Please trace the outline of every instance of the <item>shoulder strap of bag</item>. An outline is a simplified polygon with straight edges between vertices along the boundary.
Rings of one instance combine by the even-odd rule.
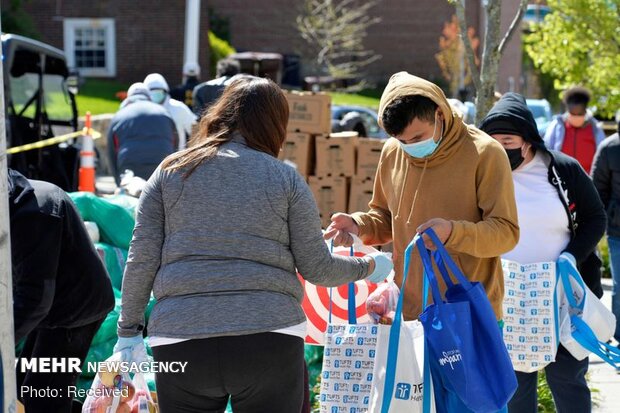
[[[566,297],[571,308],[581,311],[583,311],[585,302],[585,291],[587,287],[577,269],[568,260],[564,260],[557,263],[557,271],[559,272],[561,280],[565,290]],[[578,303],[570,278],[573,278],[577,283],[583,292],[582,299]]]
[[[585,349],[595,354],[604,361],[611,365],[616,369],[620,368],[620,349],[598,340],[596,336],[587,323],[577,316],[572,315],[571,318],[571,323],[575,328],[572,333],[573,338]]]
[[[423,375],[423,413],[431,413],[431,403],[432,397],[431,393],[432,387],[432,383],[430,369],[428,346],[425,339],[424,342],[424,352]],[[423,303],[422,308],[426,309],[428,302],[428,297],[429,289],[427,277],[425,272],[423,279]],[[446,270],[442,263],[440,269]]]
[[[430,256],[420,235],[416,235],[406,248],[404,256],[404,270],[400,296],[396,308],[394,322],[390,329],[386,374],[381,413],[388,413],[390,406],[394,389],[394,385],[402,317],[402,309],[405,285],[409,272],[411,254],[415,244],[420,254],[424,269],[423,292],[423,307],[427,307],[427,302],[429,282],[434,304],[439,305],[443,304],[440,291],[432,265]],[[424,382],[423,387],[423,411],[426,413],[430,412],[431,395],[430,392],[430,366],[428,362],[428,352],[425,344],[424,356],[423,378]],[[465,278],[449,256],[441,258],[450,265],[454,266],[457,272],[460,273],[465,282],[460,281],[464,284],[469,285],[469,281]],[[435,234],[430,230],[433,234],[437,238]]]
[[[437,254],[441,257],[443,261],[457,279],[459,283],[463,284],[465,288],[471,288],[471,283],[459,268],[450,256],[442,243],[432,228],[429,228],[423,233],[430,237],[434,245],[435,245]],[[453,284],[447,272],[441,271],[441,265],[437,263],[440,268],[440,272],[446,283],[449,287]]]
[[[349,324],[357,324],[356,308],[355,289],[355,284],[356,283],[352,282],[348,284],[348,320]],[[354,256],[354,250],[352,245],[350,248],[350,256]]]
[[[348,286],[348,324],[357,324],[356,308],[355,291],[355,283],[349,283]],[[328,323],[331,324],[332,322],[332,287],[330,287],[329,290],[328,318]],[[334,247],[333,238],[330,244],[330,252],[333,253]],[[354,256],[354,250],[352,245],[350,248],[350,256]]]
[[[440,254],[437,250],[432,252],[432,257],[436,264],[440,272],[442,277],[446,283],[447,287],[450,288],[454,286],[454,284],[452,281],[451,277],[449,275],[448,270]]]
[[[388,353],[386,365],[386,370],[381,412],[388,413],[394,391],[397,360],[399,345],[400,333],[402,322],[402,310],[406,281],[409,273],[410,259],[415,241],[415,237],[405,249],[404,258],[404,262],[403,277],[401,287],[401,292],[398,299],[393,322],[390,331],[388,345]]]
[[[554,306],[553,304],[554,317],[554,321],[556,345],[556,351],[560,344],[560,303],[558,299],[558,295],[557,291],[558,285],[560,282],[560,278],[559,273],[557,270],[557,263],[556,266],[555,287],[553,291],[553,298]]]

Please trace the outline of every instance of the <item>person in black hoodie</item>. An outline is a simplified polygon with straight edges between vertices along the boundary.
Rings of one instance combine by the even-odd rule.
[[[67,387],[74,385],[80,372],[46,373],[24,370],[20,359],[51,358],[80,358],[80,367],[85,359],[92,339],[107,315],[114,307],[114,297],[111,282],[102,261],[98,255],[76,208],[66,193],[56,186],[46,182],[29,180],[16,171],[8,169],[8,189],[11,239],[14,329],[16,344],[25,339],[23,349],[19,356],[16,370],[18,397],[23,401],[27,412],[70,412],[72,401]],[[58,397],[36,397],[31,390],[45,390],[46,388],[58,390]]]
[[[587,286],[600,298],[603,294],[600,278],[601,262],[595,251],[597,244],[604,234],[606,223],[605,210],[591,179],[576,160],[561,153],[547,149],[537,131],[535,121],[522,96],[514,93],[506,93],[495,105],[480,124],[480,129],[492,136],[504,146],[512,169],[520,231],[520,239],[516,248],[502,257],[523,264],[568,260],[577,266]],[[588,369],[588,359],[577,360],[560,344],[554,362],[543,366],[558,412],[591,412],[591,399],[585,376]],[[510,412],[526,413],[537,411],[537,372],[527,373],[517,371],[519,386],[508,406]]]
[[[611,274],[613,279],[612,298],[612,311],[616,317],[616,327],[614,337],[620,344],[620,109],[615,116],[618,124],[618,132],[605,139],[598,148],[594,160],[592,170],[592,178],[606,209],[608,217],[607,236]]]

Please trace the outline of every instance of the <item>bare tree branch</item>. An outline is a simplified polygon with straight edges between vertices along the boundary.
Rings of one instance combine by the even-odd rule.
[[[506,33],[500,43],[498,50],[500,55],[502,54],[506,45],[510,40],[516,29],[520,24],[522,18],[525,13],[528,4],[528,0],[521,0],[518,11],[510,25]]]
[[[370,9],[378,4],[380,0],[372,0],[360,2],[359,0],[305,0],[301,13],[295,20],[300,35],[310,47],[304,53],[308,58],[312,57],[316,63],[332,76],[337,77],[360,77],[361,69],[380,58],[380,55],[365,49],[364,42],[368,27],[379,22],[381,19],[375,16]]]
[[[452,0],[451,3],[455,4],[457,18],[458,18],[460,30],[460,35],[465,46],[468,64],[475,89],[479,91],[481,88],[480,71],[475,63],[475,54],[468,35],[465,8],[465,0]]]

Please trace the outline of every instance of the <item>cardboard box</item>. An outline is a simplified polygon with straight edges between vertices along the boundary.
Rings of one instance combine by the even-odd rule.
[[[287,130],[293,132],[301,132],[315,134],[329,134],[331,131],[331,96],[325,93],[299,92],[287,92],[286,95],[289,105],[289,120]]]
[[[374,185],[374,179],[372,178],[360,176],[356,176],[352,178],[350,189],[350,193],[348,207],[348,212],[351,213],[360,211],[365,213],[369,209],[368,205],[372,198]]]
[[[360,177],[374,178],[383,146],[386,141],[387,140],[371,138],[360,138],[358,142],[357,151],[357,158],[356,175]]]
[[[322,227],[325,228],[331,223],[331,215],[337,212],[342,212],[346,211],[347,205],[347,195],[348,193],[347,178],[343,177],[329,177],[309,176],[309,185],[317,203],[321,217]]]
[[[357,142],[359,140],[357,132],[342,132],[338,133],[333,133],[327,136],[316,136],[316,165],[315,174],[318,176],[339,176],[352,177],[355,173],[355,162]]]
[[[306,177],[312,174],[314,166],[314,136],[306,133],[288,133],[278,158],[292,163],[302,176]]]

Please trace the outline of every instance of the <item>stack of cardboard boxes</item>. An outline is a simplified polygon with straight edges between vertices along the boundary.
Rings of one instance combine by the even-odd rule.
[[[304,93],[288,92],[287,96],[290,111],[287,138],[279,158],[293,165],[307,179],[318,205],[323,227],[329,226],[331,215],[336,212],[345,212],[366,211],[372,195],[375,174],[384,140],[359,137],[357,132],[330,133],[331,127],[331,96],[320,93]]]

